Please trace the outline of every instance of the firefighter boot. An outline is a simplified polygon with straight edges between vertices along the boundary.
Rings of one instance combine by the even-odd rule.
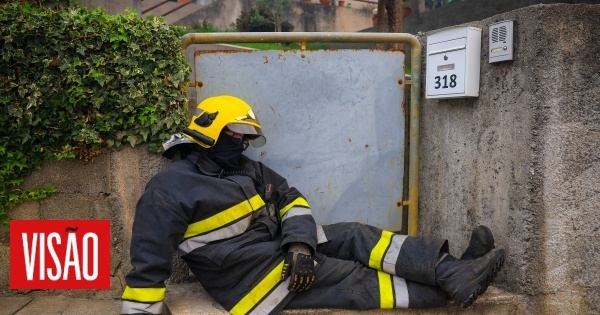
[[[494,249],[476,260],[460,260],[450,255],[443,254],[442,258],[435,270],[436,284],[452,299],[463,308],[469,307],[476,300],[478,296],[484,292],[500,270],[504,262],[505,257],[505,253],[503,249]]]
[[[460,258],[462,260],[473,260],[483,256],[495,247],[493,235],[490,229],[484,225],[480,225],[473,230],[471,236],[468,246]]]

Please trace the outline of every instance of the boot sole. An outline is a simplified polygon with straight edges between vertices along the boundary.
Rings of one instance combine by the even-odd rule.
[[[473,288],[474,292],[465,300],[460,303],[461,308],[466,308],[472,305],[481,294],[484,293],[495,278],[501,269],[504,263],[505,259],[505,254],[504,250],[499,250],[500,254],[495,260],[491,267],[487,270],[479,281],[477,286]]]

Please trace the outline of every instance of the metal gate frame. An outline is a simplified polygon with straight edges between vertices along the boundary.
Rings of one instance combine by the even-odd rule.
[[[402,201],[399,206],[408,206],[408,236],[418,236],[418,209],[419,177],[419,150],[420,134],[419,130],[420,116],[421,66],[422,46],[417,37],[411,34],[401,33],[353,33],[331,32],[293,32],[277,33],[257,32],[255,33],[188,33],[181,37],[184,56],[188,47],[193,44],[222,44],[245,43],[282,43],[295,42],[301,44],[301,50],[306,50],[306,42],[317,43],[401,43],[408,44],[411,48],[411,78],[406,80],[405,84],[411,84],[410,99],[409,158],[408,183],[408,200]]]

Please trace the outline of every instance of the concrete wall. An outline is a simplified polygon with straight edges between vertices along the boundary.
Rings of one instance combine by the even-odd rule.
[[[336,6],[323,5],[319,3],[299,2],[294,2],[294,15],[290,21],[295,27],[294,31],[307,32],[355,32],[372,26],[372,13],[367,10],[359,10]]]
[[[420,220],[419,224],[422,234],[450,238],[452,253],[458,254],[466,247],[470,229],[477,224],[486,224],[494,230],[498,246],[508,249],[508,258],[505,269],[499,276],[499,286],[509,291],[535,296],[532,312],[539,314],[597,314],[600,309],[600,200],[600,107],[600,5],[536,5],[465,24],[483,29],[482,45],[480,97],[471,99],[439,100],[424,100],[421,109]],[[496,64],[488,64],[488,25],[507,19],[515,20],[515,61]],[[422,34],[422,44],[426,47],[426,34]]]
[[[472,21],[478,21],[496,15],[537,4],[552,4],[557,3],[580,4],[584,3],[593,4],[600,4],[600,0],[463,0],[444,7],[429,11],[419,13],[417,9],[419,0],[409,0],[413,9],[412,15],[403,20],[403,32],[413,34],[439,29],[449,26],[456,25]]]

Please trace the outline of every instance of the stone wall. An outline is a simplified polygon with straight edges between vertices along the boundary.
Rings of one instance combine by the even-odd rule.
[[[167,165],[168,160],[157,154],[150,153],[144,145],[136,148],[127,147],[121,150],[108,152],[98,156],[91,162],[85,165],[77,160],[65,160],[48,163],[39,171],[34,172],[24,183],[23,188],[46,186],[50,184],[54,185],[56,192],[46,199],[30,202],[17,206],[9,212],[10,219],[16,220],[103,219],[111,219],[111,289],[98,291],[80,290],[67,291],[69,296],[99,298],[120,297],[125,284],[124,277],[131,267],[129,263],[129,247],[131,236],[131,229],[136,203],[150,178]],[[5,266],[9,266],[8,226],[0,226],[0,263]],[[9,268],[0,268],[0,294],[14,294],[20,291],[9,291]]]

